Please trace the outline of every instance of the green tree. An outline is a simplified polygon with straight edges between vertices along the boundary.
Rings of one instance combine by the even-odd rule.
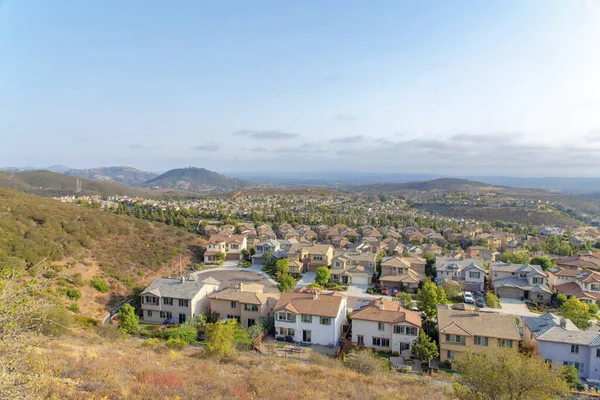
[[[509,252],[505,253],[500,256],[500,261],[505,262],[509,262],[519,264],[525,264],[529,263],[530,259],[529,255],[528,253],[524,251],[519,251],[521,252]]]
[[[529,357],[511,349],[493,347],[489,347],[476,352],[468,351],[452,363],[458,371],[457,382],[453,387],[454,395],[458,400],[535,400],[564,398],[568,393],[568,385],[562,377],[559,369],[551,368],[544,360],[537,357]]]
[[[225,254],[221,252],[217,252],[215,255],[215,259],[220,262],[224,261],[225,257]]]
[[[206,351],[209,355],[219,357],[228,355],[234,352],[238,343],[251,343],[250,337],[245,329],[241,328],[235,319],[230,319],[224,322],[219,321],[214,323],[207,324],[205,329],[206,345]]]
[[[579,329],[584,330],[588,329],[591,325],[589,318],[589,306],[585,303],[572,296],[562,305],[561,310],[563,317],[567,318],[573,322]]]
[[[437,315],[438,293],[437,287],[428,277],[424,281],[423,285],[418,291],[416,295],[417,306],[420,311],[424,312],[427,318],[431,319]]]
[[[588,305],[588,311],[590,315],[595,315],[597,314],[599,310],[599,306],[595,303],[591,303],[589,304]]]
[[[125,304],[119,309],[118,316],[118,325],[121,332],[128,334],[134,334],[138,332],[139,317],[135,313],[134,307],[129,304]]]
[[[399,301],[401,305],[403,308],[407,308],[411,307],[412,303],[412,296],[408,293],[404,292],[400,292],[395,296],[393,300],[398,301]]]
[[[287,258],[282,258],[284,259],[280,259],[275,262],[275,268],[277,273],[282,274],[288,274],[290,270],[289,265],[289,259]]]
[[[291,275],[287,274],[282,274],[279,279],[279,283],[278,287],[281,292],[288,292],[293,290],[295,285],[295,281],[293,277]]]
[[[436,273],[435,269],[436,267],[436,259],[434,254],[430,252],[424,252],[423,257],[426,261],[425,272],[426,276],[430,277],[434,277]]]
[[[496,308],[498,304],[499,300],[498,296],[492,291],[488,291],[486,294],[486,305],[491,308]]]
[[[447,304],[448,302],[446,294],[444,288],[440,286],[438,286],[437,289],[437,304]]]
[[[316,273],[315,282],[321,285],[325,285],[329,282],[330,278],[330,269],[324,266],[321,266],[316,269]]]
[[[571,365],[572,366],[565,366],[561,367],[562,377],[572,390],[576,390],[580,384],[579,373],[578,369]]]
[[[556,295],[556,299],[559,307],[562,307],[563,305],[567,300],[567,296],[561,293],[559,293]]]
[[[207,317],[205,313],[200,313],[192,318],[189,322],[189,326],[196,330],[196,332],[204,332],[204,330],[208,321],[207,322]]]
[[[430,361],[434,358],[439,357],[439,352],[436,344],[421,328],[418,338],[413,341],[412,352],[415,356],[418,359],[422,362],[427,362],[428,366],[430,366]]]
[[[544,271],[555,266],[555,265],[548,257],[540,256],[536,256],[531,259],[530,264],[536,265],[540,265]]]
[[[263,265],[266,266],[271,266],[273,263],[274,258],[273,254],[271,250],[269,250],[264,253],[263,254]]]

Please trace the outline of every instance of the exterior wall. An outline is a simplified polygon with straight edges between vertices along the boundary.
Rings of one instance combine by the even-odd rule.
[[[454,343],[446,343],[446,334],[440,333],[439,339],[440,347],[440,361],[443,362],[448,361],[447,352],[449,350],[454,352],[454,359],[456,359],[466,352],[467,350],[474,351],[479,351],[485,349],[489,347],[498,347],[498,338],[488,337],[488,346],[479,346],[474,344],[474,337],[466,336],[465,339],[465,345],[458,344]],[[518,340],[513,340],[512,347],[514,350],[518,350]]]
[[[496,289],[496,292],[499,297],[504,298],[511,298],[520,299],[523,295],[523,291],[519,289],[513,288],[498,288],[500,289]]]
[[[302,322],[301,315],[296,315],[296,322],[291,322],[279,321],[275,316],[275,326],[278,337],[279,335],[279,328],[292,328],[295,330],[294,341],[299,342],[303,341],[303,330],[311,331],[311,343],[315,344],[326,345],[332,344],[336,345],[340,338],[346,318],[346,301],[343,300],[337,318],[331,318],[331,325],[320,325],[320,316],[312,315],[312,323],[308,323]]]
[[[210,299],[210,306],[211,312],[215,312],[219,314],[219,317],[223,319],[227,318],[227,315],[231,315],[236,316],[241,318],[241,304],[238,302],[236,302],[236,308],[231,308],[231,300],[222,300]]]
[[[187,321],[200,313],[208,310],[209,306],[209,301],[208,296],[218,290],[218,285],[204,285],[193,298],[189,300],[188,307],[180,307],[178,298],[173,297],[173,305],[164,304],[163,298],[158,298],[160,304],[153,304],[145,303],[145,299],[146,295],[143,296],[142,303],[142,315],[141,322],[145,323],[162,324],[167,317],[160,317],[160,311],[171,312],[173,318],[179,318],[179,314],[184,314]],[[152,316],[148,316],[148,311],[152,311]]]
[[[583,373],[580,373],[580,376],[592,379],[600,380],[600,358],[596,357],[596,347],[591,347],[580,345],[579,350],[579,354],[574,354],[570,352],[571,348],[571,344],[549,342],[543,341],[538,341],[538,349],[540,356],[547,360],[551,360],[554,365],[562,366],[564,361],[584,363],[584,369]]]
[[[364,341],[364,346],[378,350],[396,352],[400,352],[400,344],[403,343],[409,344],[410,348],[412,348],[412,342],[417,338],[419,329],[417,329],[417,336],[394,334],[393,331],[393,325],[389,323],[384,323],[384,330],[382,331],[378,329],[378,322],[373,321],[353,320],[352,323],[352,341],[358,344],[358,336],[362,334]],[[385,338],[390,340],[390,347],[373,346],[373,337],[380,338]],[[414,327],[413,325],[406,323],[400,323],[394,325],[401,325],[410,327]]]

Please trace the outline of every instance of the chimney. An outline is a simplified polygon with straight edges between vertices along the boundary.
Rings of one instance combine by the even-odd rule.
[[[378,304],[378,306],[379,310],[384,311],[384,309],[385,309],[383,300],[380,300]]]
[[[241,282],[240,281],[237,285],[237,289],[241,291],[243,291],[243,283]]]
[[[319,296],[319,294],[318,290],[314,290],[313,295],[313,300],[318,300]]]
[[[566,317],[565,319],[564,317],[560,319],[560,325],[562,328],[566,328],[566,323],[567,325]]]
[[[182,274],[180,277],[180,280],[182,284],[185,283],[185,278]]]

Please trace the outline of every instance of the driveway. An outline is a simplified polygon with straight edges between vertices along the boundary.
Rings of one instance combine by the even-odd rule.
[[[295,287],[296,289],[301,288],[315,282],[316,274],[316,272],[305,272],[302,277],[300,281],[298,281]]]
[[[499,300],[502,308],[502,312],[513,315],[518,316],[540,316],[537,314],[530,312],[525,304],[525,302],[518,299],[504,298]]]
[[[366,291],[368,287],[368,285],[350,285],[347,291],[343,293],[351,297],[365,298],[372,299],[376,298],[387,297],[384,295],[380,295],[382,294],[377,295],[367,294]]]

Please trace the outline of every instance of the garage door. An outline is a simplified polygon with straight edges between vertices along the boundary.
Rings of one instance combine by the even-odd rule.
[[[368,283],[368,277],[353,277],[352,280],[352,284],[357,285],[367,285]]]
[[[500,298],[513,298],[518,299],[522,296],[522,292],[519,290],[512,289],[506,288],[501,288],[497,290],[497,293]]]

